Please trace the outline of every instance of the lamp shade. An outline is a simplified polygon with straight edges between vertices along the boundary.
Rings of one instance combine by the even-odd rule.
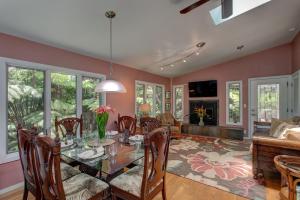
[[[95,87],[95,92],[101,93],[103,92],[122,93],[126,93],[127,91],[123,84],[117,81],[113,80],[104,80],[97,84],[96,89]]]
[[[140,112],[147,113],[149,113],[151,111],[151,107],[150,104],[146,103],[145,104],[141,104],[139,108]]]

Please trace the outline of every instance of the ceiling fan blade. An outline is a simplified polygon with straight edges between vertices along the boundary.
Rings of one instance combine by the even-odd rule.
[[[203,4],[204,4],[210,0],[198,0],[200,1],[196,2],[193,4],[185,8],[180,11],[181,14],[185,14],[198,7]]]
[[[222,15],[222,19],[224,19],[230,17],[233,13],[233,0],[221,0]]]

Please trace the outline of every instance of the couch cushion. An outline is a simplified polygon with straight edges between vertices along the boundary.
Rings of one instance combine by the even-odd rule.
[[[94,196],[99,193],[103,193],[104,196],[106,196],[108,192],[109,185],[106,183],[98,179],[83,173],[81,173],[77,175],[70,178],[63,182],[63,185],[66,197],[66,200],[86,200]]]
[[[299,126],[299,125],[290,124],[285,122],[284,122],[280,124],[275,131],[272,136],[273,137],[277,138],[282,139],[286,138],[286,134],[289,129],[295,128]]]
[[[60,165],[61,171],[62,182],[63,181],[64,181],[72,177],[81,173],[80,170],[77,169],[63,162],[62,161]]]
[[[278,137],[280,135],[282,130],[281,129],[287,126],[291,125],[295,125],[298,124],[292,121],[292,119],[284,120],[283,120],[272,118],[270,130],[269,135],[273,137]]]
[[[288,129],[286,132],[286,139],[296,141],[300,141],[300,127],[296,128]]]

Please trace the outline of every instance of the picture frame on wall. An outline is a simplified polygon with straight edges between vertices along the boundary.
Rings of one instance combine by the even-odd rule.
[[[171,92],[170,91],[166,91],[165,96],[166,99],[170,99],[171,97]]]
[[[166,111],[170,111],[171,109],[171,104],[170,103],[166,103],[165,105],[165,109]]]

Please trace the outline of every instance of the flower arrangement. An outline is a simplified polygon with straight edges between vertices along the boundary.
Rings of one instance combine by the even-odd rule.
[[[94,111],[96,114],[96,119],[98,130],[98,135],[100,140],[104,138],[105,136],[106,127],[109,116],[110,111],[111,112],[113,113],[115,111],[111,106],[107,106],[103,105],[95,109]]]
[[[195,113],[197,113],[200,118],[202,118],[206,116],[206,110],[202,105],[200,108],[196,108],[194,109]]]
[[[203,106],[203,105],[199,108],[195,108],[194,111],[198,115],[200,119],[199,124],[200,126],[204,126],[203,118],[206,116],[206,110]]]

